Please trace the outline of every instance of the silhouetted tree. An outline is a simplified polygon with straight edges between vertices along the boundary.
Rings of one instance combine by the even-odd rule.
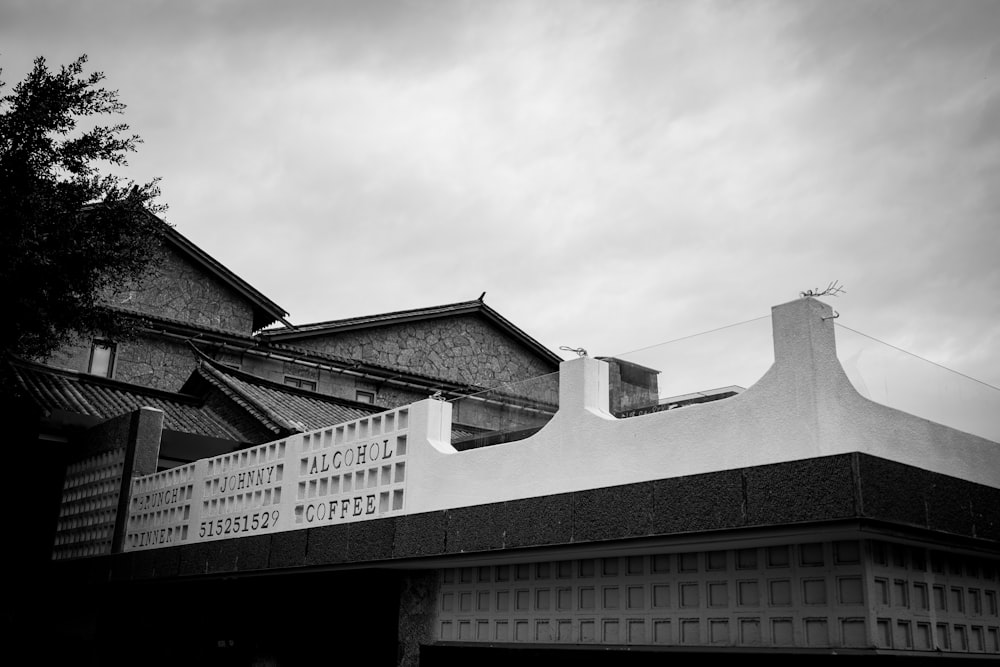
[[[123,123],[78,128],[78,121],[89,117],[122,114],[126,106],[119,101],[117,92],[99,87],[104,73],[84,74],[85,55],[54,73],[47,68],[44,58],[37,58],[29,75],[0,100],[0,282],[6,294],[3,303],[5,325],[0,327],[0,343],[4,352],[30,358],[44,358],[76,334],[100,333],[114,337],[127,336],[135,321],[102,306],[102,296],[143,276],[157,256],[157,239],[163,223],[154,214],[164,209],[154,201],[159,192],[156,180],[141,185],[124,179],[109,170],[126,165],[126,157],[142,140]]]

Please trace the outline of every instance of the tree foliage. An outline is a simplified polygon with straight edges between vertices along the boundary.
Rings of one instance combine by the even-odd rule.
[[[123,114],[125,107],[115,91],[98,86],[105,76],[100,72],[84,74],[86,55],[54,72],[49,70],[43,57],[36,59],[29,75],[0,100],[0,284],[5,287],[6,326],[0,328],[3,351],[24,357],[44,358],[77,334],[127,335],[132,321],[102,305],[102,297],[142,277],[157,256],[158,238],[163,222],[154,215],[164,208],[156,204],[157,180],[140,185],[114,174],[114,169],[127,166],[126,157],[142,140],[123,123],[100,125],[101,117]]]

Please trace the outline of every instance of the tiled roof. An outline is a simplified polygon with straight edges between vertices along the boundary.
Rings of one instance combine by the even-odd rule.
[[[256,341],[254,337],[247,335],[242,335],[217,327],[194,323],[184,320],[157,315],[153,315],[117,306],[105,306],[110,310],[127,315],[141,321],[145,328],[152,331],[183,332],[193,340],[216,339],[244,345],[244,347],[255,345]]]
[[[21,360],[11,360],[9,364],[19,384],[33,402],[48,414],[59,411],[107,419],[145,407],[160,409],[164,415],[164,428],[169,430],[237,441],[245,441],[247,437],[206,404],[203,396],[152,389],[84,373],[54,368]],[[358,403],[282,385],[204,360],[194,374],[235,401],[255,419],[279,437],[286,434],[317,429],[384,411],[383,407]],[[478,434],[483,429],[454,425],[452,440],[465,440]]]
[[[386,410],[386,408],[356,402],[283,385],[203,359],[197,371],[202,378],[228,395],[257,418],[270,426],[290,432],[303,432],[357,419]]]
[[[33,402],[49,414],[57,410],[106,419],[145,407],[160,409],[164,415],[164,429],[238,441],[243,440],[242,435],[212,410],[203,405],[202,400],[194,396],[157,390],[121,382],[83,373],[52,368],[34,363],[18,360],[9,362],[16,378]]]
[[[309,431],[383,412],[388,408],[351,401],[288,386],[260,378],[251,374],[231,368],[208,359],[203,359],[196,372],[200,377],[225,393],[258,419],[268,425],[277,433],[281,429],[294,432]],[[466,440],[480,434],[484,429],[456,424],[452,428],[452,440]]]

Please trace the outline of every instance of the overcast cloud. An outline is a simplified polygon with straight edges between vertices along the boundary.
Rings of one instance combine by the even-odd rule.
[[[138,181],[160,176],[168,222],[304,323],[474,299],[487,290],[486,302],[549,347],[582,346],[598,355],[614,354],[760,316],[804,290],[840,280],[848,294],[828,301],[843,315],[838,322],[1000,387],[1000,2],[985,0],[869,2],[236,2],[69,2],[0,0],[0,64],[8,86],[20,80],[39,54],[56,67],[85,52],[128,106],[126,121],[145,139],[127,174]]]

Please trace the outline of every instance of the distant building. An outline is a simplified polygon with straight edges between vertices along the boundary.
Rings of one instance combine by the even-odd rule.
[[[186,422],[185,432],[196,436],[229,438],[245,446],[324,424],[327,417],[340,422],[348,413],[303,410],[303,405],[344,405],[355,416],[417,401],[436,393],[445,398],[453,398],[555,372],[561,359],[480,300],[297,326],[285,321],[285,311],[172,228],[164,225],[161,260],[152,275],[141,283],[108,296],[108,305],[139,320],[141,333],[135,340],[117,341],[102,337],[74,342],[46,359],[45,366],[95,376],[85,377],[43,369],[29,363],[18,363],[19,373],[39,409],[77,415],[79,423],[108,418],[113,410],[160,402],[171,413],[191,413],[198,399],[203,419]],[[469,409],[464,417],[472,434],[488,415]],[[74,401],[68,387],[86,387],[92,401]],[[120,401],[103,401],[97,396],[110,393],[133,398]],[[51,394],[40,389],[45,385],[61,388]],[[143,388],[177,395],[168,398]],[[219,451],[210,447],[194,458]],[[50,426],[67,421],[48,419]],[[237,396],[241,388],[252,398]],[[95,377],[111,380],[102,384]]]

